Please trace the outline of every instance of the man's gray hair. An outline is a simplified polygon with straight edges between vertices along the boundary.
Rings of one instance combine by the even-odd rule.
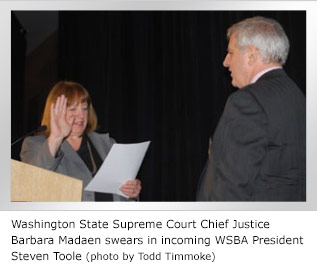
[[[236,44],[239,49],[242,50],[246,49],[249,46],[253,46],[257,48],[264,63],[278,63],[283,65],[286,61],[290,47],[288,38],[283,29],[281,25],[276,21],[272,19],[261,17],[253,17],[241,21],[233,25],[228,29],[227,34],[228,40],[235,33],[237,33],[236,38]]]

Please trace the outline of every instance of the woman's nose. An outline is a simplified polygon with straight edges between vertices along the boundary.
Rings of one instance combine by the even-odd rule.
[[[83,117],[84,115],[84,111],[83,110],[79,108],[76,113],[76,116],[79,117]]]

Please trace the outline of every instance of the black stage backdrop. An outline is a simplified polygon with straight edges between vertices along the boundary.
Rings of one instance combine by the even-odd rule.
[[[83,84],[91,94],[93,104],[99,119],[99,132],[107,132],[120,143],[130,143],[150,140],[151,144],[138,175],[143,187],[140,198],[143,201],[194,201],[197,183],[207,158],[208,140],[213,133],[228,97],[234,90],[228,70],[222,64],[227,50],[226,30],[230,25],[244,18],[259,15],[275,18],[281,23],[290,39],[291,49],[285,70],[306,93],[306,11],[263,11],[259,12],[243,11],[63,11],[59,13],[58,53],[59,80],[72,80]]]
[[[25,31],[21,25],[15,14],[12,11],[11,20],[11,41],[12,45],[11,60],[11,119],[11,142],[13,142],[24,134],[23,125],[23,119],[22,115],[24,108],[24,78],[25,66],[26,48],[26,44]],[[17,160],[21,148],[21,144],[14,144],[11,149],[11,157]]]

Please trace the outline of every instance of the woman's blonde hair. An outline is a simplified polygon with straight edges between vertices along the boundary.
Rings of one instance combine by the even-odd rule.
[[[69,81],[60,81],[54,85],[49,94],[47,98],[43,114],[41,125],[46,125],[47,127],[45,134],[48,137],[51,131],[50,124],[51,104],[55,103],[58,96],[64,95],[67,99],[67,107],[75,103],[75,102],[79,102],[83,103],[84,102],[88,104],[88,119],[86,128],[84,133],[88,133],[96,130],[97,126],[97,117],[91,102],[91,99],[87,90],[83,86],[78,83],[73,82]]]

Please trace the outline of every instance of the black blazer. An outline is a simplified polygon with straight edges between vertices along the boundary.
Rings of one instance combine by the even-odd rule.
[[[276,69],[265,74],[255,83],[247,86],[233,93],[228,100],[221,118],[215,131],[210,147],[208,160],[201,177],[197,192],[197,200],[218,201],[306,201],[306,108],[305,97],[298,87],[286,74],[282,69]]]

